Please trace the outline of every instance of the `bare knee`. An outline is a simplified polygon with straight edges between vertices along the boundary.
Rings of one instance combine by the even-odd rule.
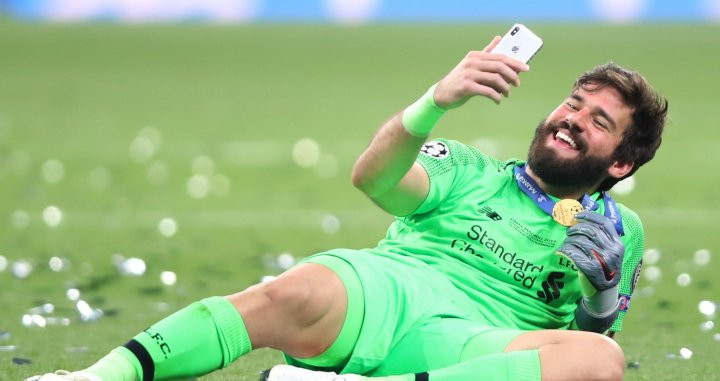
[[[509,352],[521,350],[538,349],[540,353],[542,376],[542,380],[586,380],[607,381],[622,380],[625,368],[625,358],[622,350],[614,340],[600,334],[578,331],[552,330],[525,332],[518,336],[506,347],[505,351]]]
[[[257,296],[260,300],[266,313],[275,313],[285,315],[288,321],[292,321],[293,325],[297,328],[302,328],[311,325],[319,319],[325,311],[327,301],[323,300],[310,282],[302,277],[290,275],[257,285]]]
[[[614,340],[602,335],[596,335],[596,342],[592,343],[594,356],[598,356],[603,361],[598,361],[598,380],[605,380],[609,381],[622,380],[626,364],[624,353],[619,345]]]
[[[334,272],[327,268],[319,265],[310,264],[298,267],[283,274],[271,282],[262,283],[251,287],[239,293],[227,297],[234,304],[242,317],[254,348],[267,347],[275,348],[297,357],[309,357],[321,353],[333,342],[340,330],[344,321],[347,301],[344,285]]]

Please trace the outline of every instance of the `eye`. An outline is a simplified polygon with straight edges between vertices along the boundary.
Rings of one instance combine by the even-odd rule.
[[[571,109],[575,111],[579,110],[578,109],[578,107],[572,102],[566,102],[566,105]]]
[[[597,118],[594,118],[593,121],[594,124],[604,129],[607,129],[605,122]]]

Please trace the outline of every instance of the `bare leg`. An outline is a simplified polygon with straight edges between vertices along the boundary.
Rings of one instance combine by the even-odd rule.
[[[347,296],[345,288],[339,277],[331,270],[324,266],[316,264],[303,264],[284,273],[273,281],[253,286],[243,291],[226,297],[232,302],[243,317],[253,348],[270,347],[284,352],[294,357],[303,358],[313,357],[322,353],[334,342],[343,325],[347,308]]]
[[[622,380],[625,367],[625,358],[622,350],[615,341],[605,336],[594,333],[578,331],[541,330],[521,334],[506,347],[505,352],[539,349],[542,377],[542,381],[595,380]]]

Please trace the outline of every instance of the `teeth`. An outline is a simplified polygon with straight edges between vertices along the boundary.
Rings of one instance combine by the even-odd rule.
[[[566,142],[572,147],[577,150],[577,146],[573,139],[562,131],[558,131],[556,135],[556,138],[558,138]]]

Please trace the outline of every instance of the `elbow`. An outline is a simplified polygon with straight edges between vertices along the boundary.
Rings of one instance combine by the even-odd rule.
[[[379,188],[379,183],[375,177],[370,174],[366,171],[360,169],[356,166],[352,172],[351,179],[353,186],[372,199],[373,199],[379,194],[383,192]]]
[[[356,167],[352,170],[351,180],[354,187],[366,194],[370,193],[369,192],[370,186],[370,182],[367,175],[361,170]]]

